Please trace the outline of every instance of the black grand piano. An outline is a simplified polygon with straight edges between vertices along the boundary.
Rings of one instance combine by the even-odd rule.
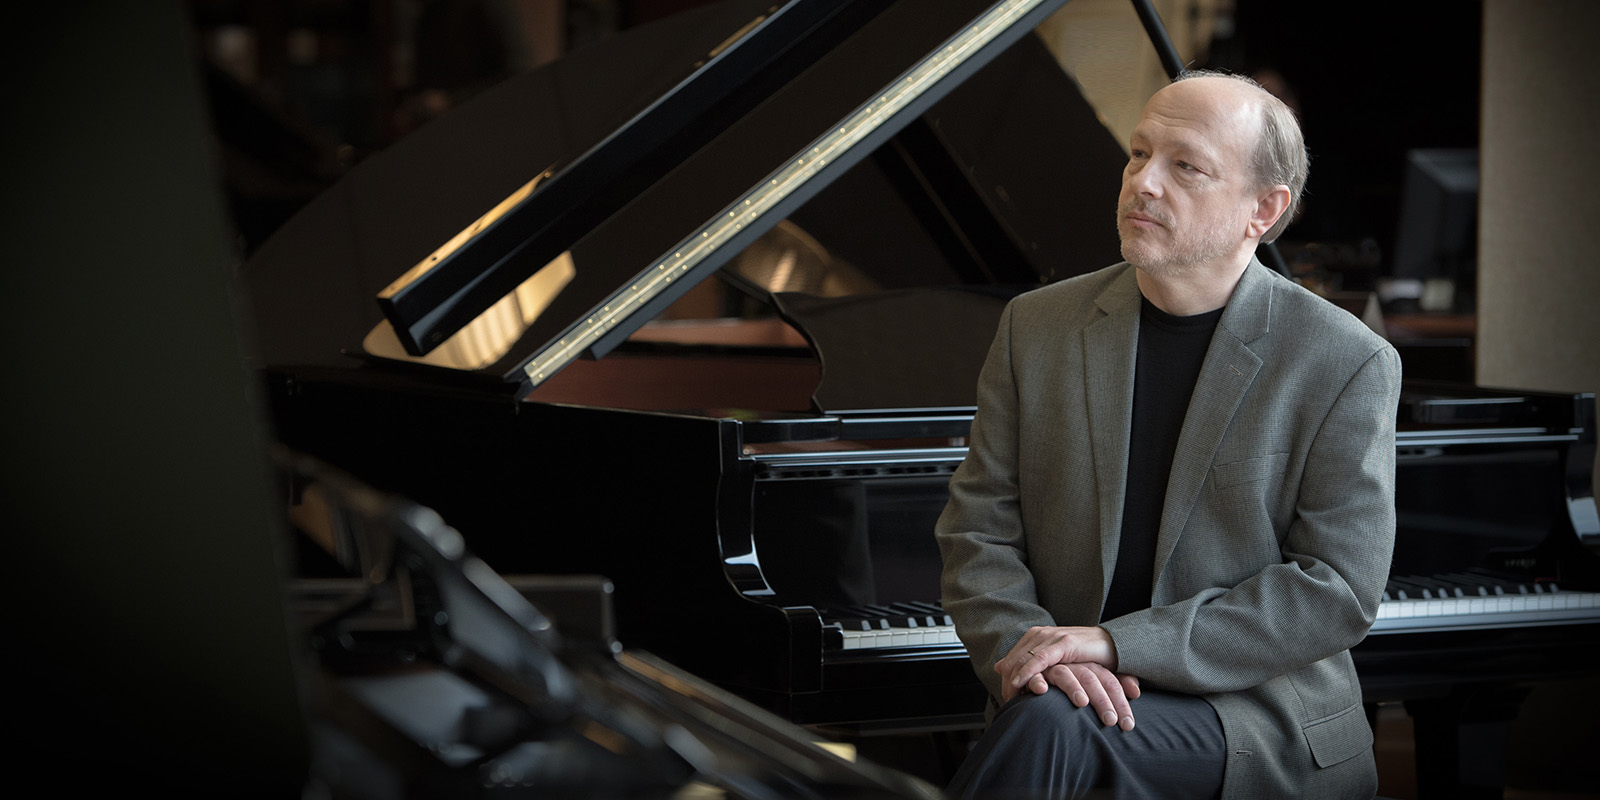
[[[938,555],[931,534],[949,475],[964,456],[976,374],[1004,302],[1018,292],[1118,260],[1111,209],[1125,155],[1034,30],[1063,2],[727,1],[621,35],[500,86],[362,164],[271,238],[243,268],[278,435],[285,444],[438,511],[501,574],[603,574],[614,582],[617,637],[807,727],[854,734],[965,729],[981,724],[982,690],[938,602]],[[1532,680],[1578,675],[1599,663],[1593,396],[1418,385],[1407,389],[1399,413],[1400,523],[1394,582],[1378,626],[1355,655],[1371,700],[1409,701],[1434,786],[1473,784],[1476,696],[1512,697]]]
[[[476,554],[502,573],[600,573],[615,582],[619,639],[739,691],[803,724],[862,728],[972,725],[983,700],[963,651],[937,607],[938,557],[929,535],[950,472],[963,457],[977,371],[1005,301],[1017,292],[1114,262],[1119,248],[1109,218],[1125,154],[1032,29],[1061,2],[740,2],[734,0],[631,32],[505,84],[359,166],[264,245],[244,268],[283,443],[435,509],[464,533]],[[916,646],[862,636],[880,613],[918,630]]]

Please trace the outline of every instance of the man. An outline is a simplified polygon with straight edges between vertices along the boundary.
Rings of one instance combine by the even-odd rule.
[[[1371,740],[1349,651],[1374,621],[1393,546],[1393,456],[1400,367],[1395,350],[1349,314],[1263,267],[1252,255],[1260,241],[1273,241],[1292,216],[1307,172],[1304,146],[1293,113],[1247,78],[1190,72],[1152,96],[1132,137],[1116,216],[1125,263],[1023,294],[1007,307],[980,378],[969,456],[954,477],[936,533],[944,560],[943,601],[991,694],[991,725],[950,786],[955,796],[1372,797],[1377,787]]]

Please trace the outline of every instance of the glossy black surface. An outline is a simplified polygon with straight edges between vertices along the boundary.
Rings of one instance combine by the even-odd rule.
[[[550,167],[549,176],[534,192],[462,247],[445,254],[426,271],[380,294],[380,304],[411,355],[423,355],[627,205],[807,69],[889,4],[882,0],[841,4],[822,0],[799,0],[787,3],[749,2],[725,3],[701,16],[710,16],[685,34],[714,37],[671,86],[585,151]],[[580,96],[585,89],[573,86],[565,91]]]
[[[431,509],[373,488],[292,452],[281,461],[292,521],[332,570],[305,571],[291,585],[292,627],[310,655],[306,681],[321,701],[311,723],[315,769],[326,791],[364,796],[380,784],[401,796],[474,797],[518,791],[544,797],[668,797],[706,787],[721,796],[749,798],[830,797],[938,797],[938,789],[894,770],[842,758],[818,745],[813,735],[646,653],[630,651],[605,636],[607,581],[524,578],[510,583],[473,554],[455,529]],[[537,603],[557,595],[570,598],[550,605],[567,615],[567,626]],[[573,620],[576,608],[597,619]],[[594,601],[577,604],[570,599],[588,594]]]
[[[590,357],[604,355],[676,299],[787,222],[819,242],[836,272],[854,276],[852,293],[910,292],[980,286],[1005,294],[1116,261],[1118,245],[1099,197],[1114,197],[1124,153],[1028,27],[1060,1],[1029,4],[1023,21],[967,60],[856,146],[835,157],[764,215],[582,349]],[[455,319],[458,309],[485,305],[437,298],[403,314],[409,321],[392,327],[379,311],[379,293],[539,174],[616,133],[608,123],[633,111],[624,98],[655,97],[664,73],[675,76],[749,19],[736,2],[681,22],[646,28],[508,82],[363,163],[283,228],[242,269],[267,364],[354,366],[363,359],[405,360],[406,327]],[[510,394],[529,381],[519,368],[550,353],[689,240],[695,232],[844,120],[992,6],[971,0],[930,5],[901,0],[852,30],[807,68],[712,137],[697,124],[681,133],[697,142],[671,169],[635,192],[627,202],[547,245],[531,232],[526,245],[491,245],[516,208],[445,260],[485,266],[474,285],[506,288],[500,275],[531,275],[560,251],[569,258],[539,297],[496,327],[496,347],[438,370],[498,376]],[[884,380],[862,393],[854,387],[835,408],[909,405],[879,398],[904,382]],[[544,254],[513,270],[506,258],[477,256],[474,241],[487,250],[533,248]],[[524,200],[539,205],[545,191],[566,191],[559,171]],[[971,394],[965,366],[947,373],[960,394]],[[783,285],[756,287],[726,269],[731,281],[764,297]],[[921,396],[917,403],[962,404],[962,397]],[[982,342],[991,323],[980,319],[970,338]],[[837,371],[845,371],[849,349],[836,350]],[[933,350],[915,357],[927,363],[944,355]],[[838,339],[824,330],[814,340]]]

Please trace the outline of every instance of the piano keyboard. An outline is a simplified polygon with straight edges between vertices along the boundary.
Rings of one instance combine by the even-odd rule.
[[[1436,576],[1421,576],[1391,579],[1386,587],[1371,634],[1401,633],[1600,622],[1600,592],[1564,590],[1552,582],[1537,582],[1489,573],[1470,572]],[[823,610],[822,614],[830,650],[868,650],[960,645],[953,623],[937,602],[901,602]]]
[[[1441,630],[1600,622],[1600,593],[1563,590],[1554,582],[1538,582],[1487,573],[1470,572],[1443,575],[1393,578],[1388,582],[1371,634]]]
[[[960,646],[953,622],[937,602],[902,602],[883,605],[870,605],[823,611],[824,623],[830,628],[837,625],[841,639],[829,643],[831,649],[854,650],[951,645]]]

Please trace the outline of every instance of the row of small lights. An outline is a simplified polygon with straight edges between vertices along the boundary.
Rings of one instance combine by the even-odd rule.
[[[670,282],[699,263],[818,172],[838,154],[848,150],[882,124],[884,120],[923,94],[928,85],[952,70],[1043,0],[1016,0],[993,7],[960,36],[919,64],[870,104],[858,110],[846,123],[826,136],[731,208],[679,246],[670,259],[641,275],[620,298],[608,303],[585,321],[583,329],[574,336],[562,339],[523,368],[534,386],[566,364],[640,306],[663,291]]]

